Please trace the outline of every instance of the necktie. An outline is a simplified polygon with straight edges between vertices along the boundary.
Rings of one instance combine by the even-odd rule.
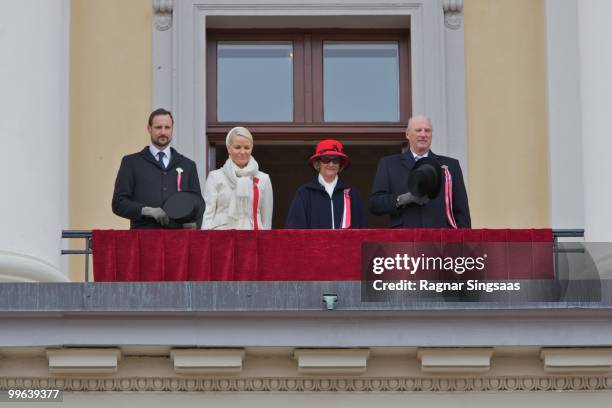
[[[423,158],[423,156],[417,155],[415,157],[415,162]]]
[[[158,162],[160,163],[161,167],[165,169],[164,161],[163,161],[165,154],[165,153],[160,151],[157,155],[158,157]]]

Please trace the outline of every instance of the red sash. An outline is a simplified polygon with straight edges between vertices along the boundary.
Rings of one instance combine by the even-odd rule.
[[[259,180],[257,177],[253,177],[253,220],[254,230],[258,230],[259,229],[257,217],[258,208],[259,194],[258,184]]]
[[[345,190],[344,188],[344,207],[342,221],[341,225],[341,229],[349,229],[351,225],[351,207],[350,188],[346,188]]]
[[[444,165],[441,167],[444,169],[445,179],[445,210],[448,221],[450,225],[454,230],[458,228],[454,217],[452,205],[453,198],[452,195],[452,180],[451,175],[448,169],[448,166]]]

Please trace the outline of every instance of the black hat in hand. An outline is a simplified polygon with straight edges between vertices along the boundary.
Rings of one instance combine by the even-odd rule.
[[[418,197],[426,196],[432,201],[439,193],[442,187],[443,180],[441,164],[437,160],[431,157],[424,157],[418,160],[417,160],[409,175],[409,192]]]
[[[205,203],[201,195],[201,194],[189,191],[180,191],[169,197],[164,203],[162,207],[172,222],[172,224],[179,224],[174,227],[181,228],[182,224],[198,222],[203,216],[205,209]]]

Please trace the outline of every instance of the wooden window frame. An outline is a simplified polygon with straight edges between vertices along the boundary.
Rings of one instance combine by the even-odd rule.
[[[208,30],[207,36],[207,134],[210,141],[223,141],[227,131],[238,124],[238,122],[217,122],[217,43],[221,41],[289,41],[293,43],[293,122],[240,122],[241,126],[247,127],[257,135],[259,140],[319,140],[322,134],[342,134],[344,140],[397,140],[397,136],[404,133],[412,108],[412,97],[410,45],[410,31],[394,29],[384,30],[377,29],[367,30]],[[399,47],[399,99],[400,119],[396,122],[323,122],[323,45],[324,41],[396,41]]]

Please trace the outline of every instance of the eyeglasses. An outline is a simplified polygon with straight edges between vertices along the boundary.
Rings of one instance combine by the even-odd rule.
[[[321,163],[326,164],[332,163],[335,164],[340,164],[341,162],[341,158],[339,157],[322,157],[318,159]]]

